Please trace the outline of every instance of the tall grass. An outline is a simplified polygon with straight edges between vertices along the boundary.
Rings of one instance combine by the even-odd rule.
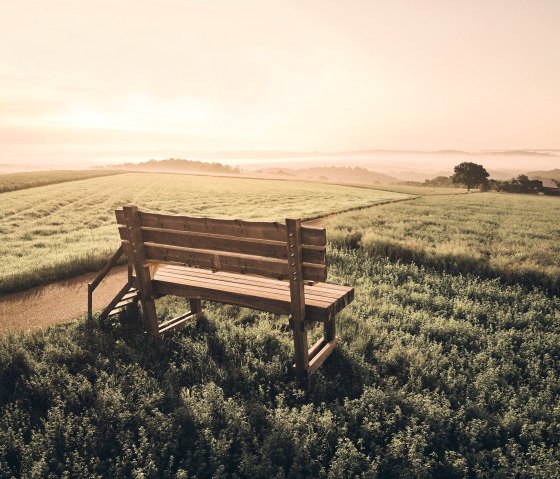
[[[365,206],[397,198],[407,198],[403,194],[359,188],[312,183],[162,174],[130,173],[30,189],[2,194],[0,205],[0,232],[2,239],[0,243],[0,293],[17,290],[96,269],[120,244],[113,210],[127,203],[136,203],[140,208],[197,216],[270,220],[282,220],[288,217],[310,217],[354,207]]]
[[[111,170],[87,170],[83,171],[69,170],[54,170],[52,171],[28,172],[23,172],[4,174],[0,174],[0,193],[54,184],[93,178],[118,174],[122,173],[121,171]]]
[[[480,193],[450,197],[422,197],[410,202],[389,204],[336,216],[328,219],[326,224],[331,242],[335,245],[362,248],[372,255],[437,267],[444,271],[456,273],[474,273],[491,277],[498,277],[511,282],[519,281],[529,286],[543,286],[555,292],[560,292],[560,224],[557,220],[560,214],[560,199],[552,197],[526,196],[492,193]]]
[[[168,340],[154,341],[143,334],[129,318],[90,327],[83,321],[25,335],[13,335],[0,339],[0,477],[182,477],[321,478],[364,477],[393,478],[556,477],[560,467],[560,299],[543,291],[467,275],[443,274],[437,269],[374,258],[362,250],[334,249],[329,250],[330,281],[355,284],[356,299],[339,317],[340,346],[312,379],[308,391],[300,391],[287,373],[293,358],[291,334],[285,327],[288,318],[227,306],[205,305],[205,316]],[[167,319],[185,310],[185,301],[167,297],[158,301],[159,312]]]

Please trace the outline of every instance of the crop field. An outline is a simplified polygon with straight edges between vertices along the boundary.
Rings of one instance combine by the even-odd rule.
[[[119,245],[119,240],[113,210],[127,203],[134,203],[145,209],[188,215],[246,219],[283,220],[287,217],[311,218],[322,214],[411,196],[403,194],[369,189],[301,182],[277,181],[164,174],[129,173],[3,193],[0,198],[0,232],[2,239],[0,246],[0,293],[17,290],[99,268]]]
[[[82,171],[66,170],[58,171],[30,172],[25,172],[5,174],[0,174],[0,193],[60,183],[118,174],[122,172],[117,171],[103,170],[86,170]]]
[[[501,194],[495,193],[477,193],[451,197],[429,196],[402,203],[388,204],[373,208],[338,215],[326,221],[329,237],[334,244],[360,247],[374,255],[436,267],[449,272],[471,273],[521,282],[527,285],[539,285],[560,293],[560,199],[555,197]]]
[[[372,185],[372,187],[385,191],[398,192],[416,196],[449,195],[458,195],[468,193],[466,188],[431,187],[400,185],[396,184],[386,185],[381,184],[379,185]]]

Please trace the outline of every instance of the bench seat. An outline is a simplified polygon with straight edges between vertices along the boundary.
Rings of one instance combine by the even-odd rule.
[[[154,292],[160,295],[175,295],[237,305],[271,312],[279,314],[290,314],[291,306],[290,286],[289,282],[256,276],[203,269],[174,264],[167,264],[158,262],[150,265],[152,284]],[[354,288],[350,287],[318,282],[309,283],[304,286],[305,294],[305,311],[307,320],[323,322],[327,321],[352,301],[354,293]]]

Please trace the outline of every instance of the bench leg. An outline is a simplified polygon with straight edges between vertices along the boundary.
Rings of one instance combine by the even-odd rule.
[[[189,298],[191,313],[196,314],[200,314],[202,311],[202,304],[200,299],[193,298]]]
[[[143,314],[147,332],[152,336],[159,336],[158,322],[155,303],[154,299],[150,297],[151,298],[142,298],[141,301]]]
[[[308,349],[307,330],[306,332],[304,321],[293,321],[293,332],[295,356],[295,371],[298,382],[303,385],[306,383],[308,375],[308,366],[309,364]]]
[[[328,342],[334,340],[336,336],[335,315],[332,315],[329,319],[329,320],[325,322],[323,326],[324,328],[324,339]]]

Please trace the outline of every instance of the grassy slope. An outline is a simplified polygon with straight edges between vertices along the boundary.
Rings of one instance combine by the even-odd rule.
[[[560,215],[560,199],[555,197],[527,196],[490,193],[479,193],[452,197],[423,197],[410,202],[390,204],[337,216],[325,222],[332,241],[337,244],[360,245],[373,254],[435,266],[451,272],[473,272],[479,274],[548,287],[555,291],[560,291],[560,224],[555,219]]]
[[[42,187],[2,194],[0,206],[0,231],[3,240],[0,244],[0,293],[24,288],[99,268],[119,244],[113,210],[127,203],[137,203],[141,208],[198,216],[274,220],[281,220],[291,216],[308,217],[408,196],[400,194],[369,189],[311,183],[165,174],[132,173]]]
[[[87,171],[64,170],[58,171],[24,172],[5,174],[0,174],[0,193],[48,185],[112,175],[122,173],[119,171],[95,170]]]
[[[356,301],[340,315],[340,346],[312,380],[308,393],[298,392],[286,371],[292,360],[291,333],[283,328],[287,319],[232,307],[208,307],[206,316],[169,340],[157,342],[113,322],[90,329],[84,322],[0,340],[0,476],[48,477],[136,477],[357,477],[404,478],[441,477],[555,477],[560,467],[560,375],[560,300],[543,292],[469,276],[453,275],[412,265],[373,259],[362,250],[330,250],[331,281],[356,284]],[[159,301],[160,312],[168,318],[185,309],[182,301],[165,298]]]

